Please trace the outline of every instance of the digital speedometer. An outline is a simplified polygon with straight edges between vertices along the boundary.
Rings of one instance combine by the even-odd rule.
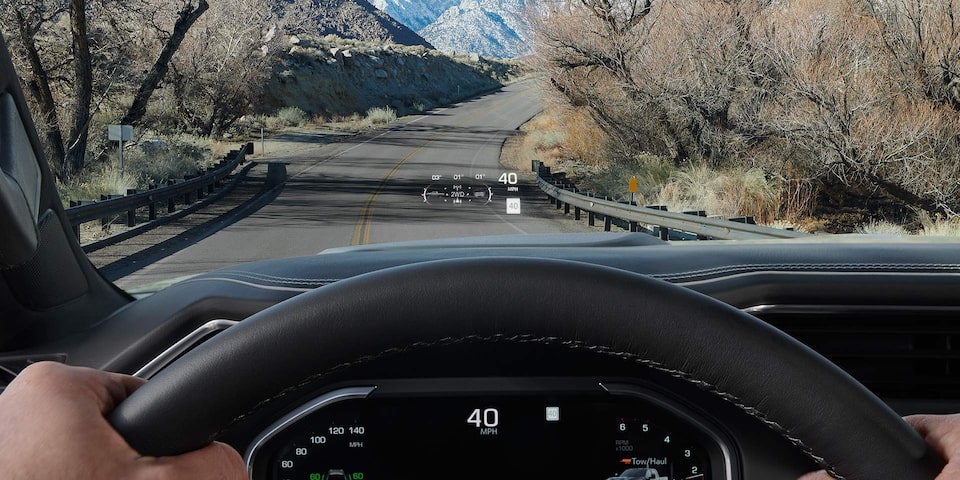
[[[396,395],[378,390],[373,396],[331,403],[274,429],[249,453],[253,477],[280,480],[373,480],[407,478],[439,478],[476,479],[548,477],[605,480],[727,480],[728,463],[716,439],[690,421],[658,403],[638,396],[603,393],[538,391],[488,392],[481,393],[437,392],[421,395]]]

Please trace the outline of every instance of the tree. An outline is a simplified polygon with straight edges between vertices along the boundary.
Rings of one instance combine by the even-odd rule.
[[[554,88],[574,104],[589,105],[604,128],[621,142],[627,154],[641,150],[671,157],[680,162],[693,158],[704,158],[720,163],[738,158],[747,144],[762,137],[756,118],[763,87],[757,83],[758,54],[751,37],[754,22],[772,3],[768,0],[674,2],[583,0],[553,10],[544,18],[534,19],[539,42],[540,68],[548,75]]]
[[[70,141],[66,147],[66,156],[64,162],[74,172],[80,171],[84,164],[88,140],[93,83],[93,68],[87,29],[86,0],[70,0],[69,10],[75,80],[75,96],[74,107],[71,118]]]
[[[219,136],[238,119],[250,110],[250,105],[260,94],[272,75],[273,63],[278,56],[269,54],[279,41],[274,30],[279,17],[270,6],[255,0],[233,0],[215,4],[207,15],[198,22],[188,35],[171,65],[172,96],[164,100],[173,103],[184,128],[191,133],[207,136]]]
[[[951,216],[960,215],[960,161],[960,30],[960,8],[954,0],[935,2],[912,0],[710,0],[639,3],[633,0],[582,0],[557,7],[534,23],[538,34],[539,65],[555,92],[571,104],[588,107],[610,136],[619,140],[622,156],[644,151],[671,158],[678,163],[697,158],[721,166],[743,164],[762,165],[771,173],[786,172],[804,178],[833,176],[850,185],[870,185],[914,208]]]
[[[764,114],[768,124],[782,135],[807,149],[810,160],[818,163],[821,170],[850,183],[866,181],[906,204],[928,212],[956,216],[960,210],[957,198],[960,190],[956,180],[960,167],[956,161],[960,151],[955,139],[960,131],[960,118],[943,96],[931,93],[926,75],[921,71],[903,68],[903,59],[891,54],[881,34],[885,28],[856,1],[834,3],[810,1],[771,17],[767,27],[766,49],[780,81],[778,95],[772,96]]]
[[[881,42],[880,47],[886,51],[899,75],[911,79],[910,87],[920,89],[916,92],[936,102],[948,104],[956,110],[960,110],[960,6],[956,0],[943,0],[934,2],[914,0],[865,0],[865,9],[877,22]]]
[[[58,173],[65,171],[62,163],[66,157],[62,132],[50,77],[50,70],[56,71],[55,67],[48,69],[41,55],[41,35],[46,34],[54,21],[67,11],[67,3],[57,0],[48,0],[36,2],[20,0],[3,0],[0,4],[3,22],[13,55],[26,91],[36,104],[37,122],[46,152],[52,159]]]
[[[146,113],[147,103],[166,75],[171,61],[174,55],[180,47],[189,30],[210,6],[205,0],[200,0],[196,6],[191,3],[185,3],[180,10],[172,31],[164,45],[159,56],[149,72],[143,80],[136,94],[130,107],[119,123],[123,124],[136,124]]]
[[[106,143],[98,128],[92,132],[95,115],[111,103],[109,95],[135,90],[132,103],[123,117],[108,120],[135,123],[143,117],[148,102],[165,77],[169,63],[190,27],[207,8],[206,0],[184,0],[176,11],[176,4],[146,0],[123,2],[116,0],[0,0],[0,24],[10,39],[10,47],[28,97],[38,113],[38,125],[46,153],[51,159],[58,177],[62,180],[83,168],[93,138],[93,148],[105,149],[99,142]],[[168,18],[174,29],[167,33],[163,24]]]

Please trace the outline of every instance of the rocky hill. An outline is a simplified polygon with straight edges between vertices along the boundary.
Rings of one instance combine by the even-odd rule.
[[[301,10],[301,14],[314,16],[315,24],[320,27],[317,33],[321,36],[332,34],[345,38],[356,39],[362,41],[408,45],[421,45],[432,49],[431,44],[406,25],[370,4],[367,0],[307,0],[307,4]]]
[[[332,36],[317,39],[290,37],[291,44],[258,106],[262,113],[271,114],[284,107],[297,107],[311,115],[340,116],[362,113],[373,107],[390,107],[401,115],[414,113],[450,103],[500,86],[517,74],[517,65],[484,58],[476,54],[453,57],[421,46],[386,45],[342,39]]]

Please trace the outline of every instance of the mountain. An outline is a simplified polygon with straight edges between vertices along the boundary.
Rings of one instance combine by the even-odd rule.
[[[414,31],[419,31],[436,20],[446,10],[458,4],[460,0],[373,0],[371,3],[380,10],[402,23]]]
[[[408,0],[374,0],[375,6],[414,30],[439,50],[463,53],[479,53],[488,57],[513,58],[530,53],[531,33],[526,19],[528,8],[536,5],[536,0],[461,0]]]
[[[312,17],[313,22],[318,26],[320,35],[332,34],[344,38],[370,42],[393,43],[403,45],[421,45],[433,49],[431,44],[407,26],[372,5],[366,0],[307,0],[299,14]]]
[[[488,56],[500,58],[512,58],[524,55],[530,52],[530,30],[525,17],[527,5],[525,0],[463,0],[460,4],[449,8],[432,23],[419,31],[420,35],[427,39],[438,49],[446,51],[475,52]]]

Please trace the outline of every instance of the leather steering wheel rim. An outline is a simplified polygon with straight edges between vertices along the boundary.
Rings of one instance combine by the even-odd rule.
[[[858,382],[823,357],[773,327],[724,303],[682,287],[626,271],[572,261],[517,258],[481,258],[436,261],[386,269],[347,279],[298,296],[256,314],[178,359],[118,406],[110,415],[110,422],[135,449],[144,455],[161,456],[179,454],[205,446],[226,428],[272,401],[325,379],[322,373],[367,358],[403,349],[465,339],[484,341],[522,338],[525,342],[558,341],[613,353],[695,383],[767,424],[837,477],[852,480],[878,479],[931,480],[943,469],[943,460],[896,414]]]

